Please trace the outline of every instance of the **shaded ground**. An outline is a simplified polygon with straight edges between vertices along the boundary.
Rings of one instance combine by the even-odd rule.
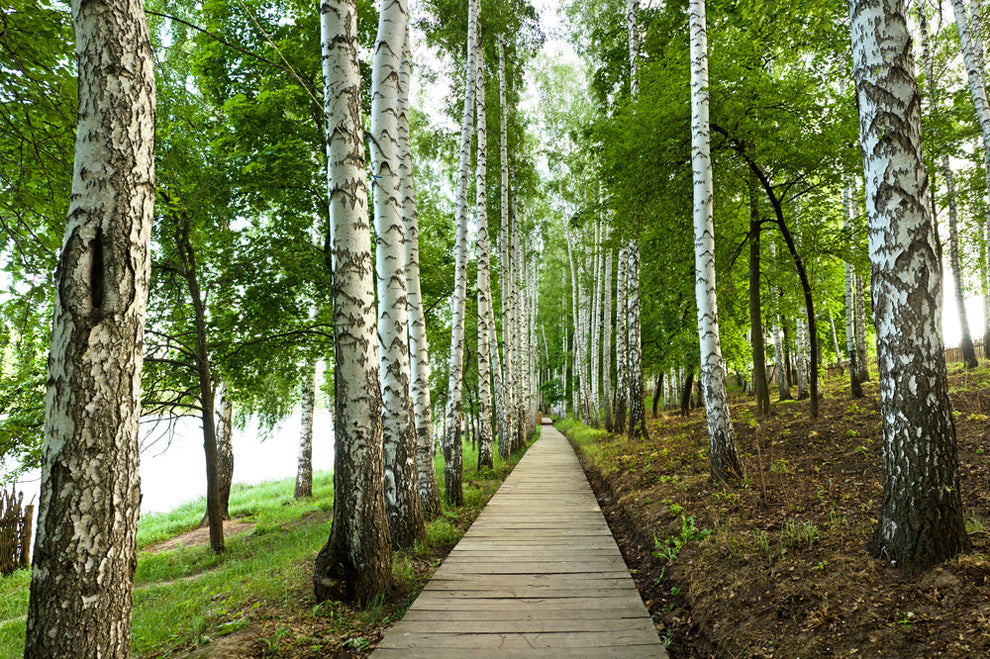
[[[585,460],[604,511],[636,577],[661,636],[668,640],[671,657],[990,657],[990,543],[985,525],[990,523],[990,456],[986,452],[990,406],[990,369],[966,373],[957,368],[950,373],[963,496],[973,550],[916,579],[905,579],[896,569],[869,557],[863,548],[875,526],[881,494],[881,438],[877,383],[867,383],[865,399],[848,399],[848,386],[836,380],[827,387],[819,421],[810,421],[807,401],[774,403],[772,419],[757,424],[749,399],[737,397],[732,411],[746,479],[742,485],[731,489],[713,487],[708,481],[707,438],[702,412],[695,410],[688,420],[671,413],[650,421],[651,440],[634,443],[619,435],[598,441],[594,468]]]

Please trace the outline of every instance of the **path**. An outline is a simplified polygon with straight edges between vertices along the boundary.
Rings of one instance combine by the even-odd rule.
[[[564,657],[667,657],[665,651],[571,446],[555,428],[544,424],[539,441],[531,447],[405,615],[386,634],[373,654],[376,659],[399,657],[461,658],[499,656]]]

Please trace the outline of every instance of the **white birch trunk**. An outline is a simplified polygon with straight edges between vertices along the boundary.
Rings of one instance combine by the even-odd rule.
[[[859,358],[858,363],[860,382],[870,381],[868,361],[868,350],[866,342],[866,336],[865,295],[863,278],[857,274],[855,278],[856,330],[856,335],[857,351]]]
[[[477,128],[476,201],[477,252],[478,360],[479,433],[478,440],[478,467],[494,468],[492,443],[493,439],[491,421],[492,413],[491,370],[490,343],[494,322],[491,312],[491,283],[487,205],[487,127],[483,52],[479,49],[476,58],[476,124]]]
[[[861,358],[856,340],[855,276],[852,264],[845,262],[845,318],[846,348],[848,359],[851,397],[862,397],[863,393],[861,384],[859,362]],[[854,181],[850,178],[843,190],[845,209],[844,228],[848,231],[852,232],[853,220],[856,211],[854,201]]]
[[[950,236],[950,265],[954,279],[954,290],[961,332],[961,347],[966,368],[975,368],[978,364],[973,346],[965,303],[963,276],[960,254],[960,250],[958,230],[958,216],[954,173],[951,167],[949,155],[942,155],[941,164],[947,192]]]
[[[795,352],[796,360],[798,384],[798,396],[799,400],[807,399],[809,395],[808,362],[808,333],[807,322],[802,318],[798,317],[795,322],[796,334],[796,348]]]
[[[611,379],[612,375],[612,353],[611,348],[612,338],[611,334],[612,322],[612,249],[608,245],[610,234],[610,225],[606,222],[604,228],[604,234],[603,245],[605,250],[604,265],[604,274],[602,284],[603,303],[602,344],[602,391],[604,422],[606,430],[612,432],[614,428]]]
[[[71,200],[56,272],[54,311],[46,388],[41,490],[28,610],[25,650],[26,657],[130,656],[132,593],[140,494],[138,441],[144,330],[150,273],[150,241],[155,192],[155,83],[149,33],[140,0],[114,3],[112,7],[73,0],[71,7],[76,43],[79,101]]]
[[[335,440],[333,521],[329,540],[316,559],[313,576],[315,600],[345,599],[366,601],[392,584],[392,550],[383,492],[383,456],[381,414],[381,391],[379,385],[375,296],[367,199],[363,131],[361,121],[361,79],[357,56],[357,14],[354,0],[324,0],[320,7],[325,109],[328,120],[328,165],[330,216],[330,245],[333,274],[335,385]]]
[[[601,253],[601,229],[600,224],[596,222],[594,229],[595,236],[593,257],[594,261],[593,294],[591,309],[591,337],[590,372],[592,420],[595,427],[599,427],[601,410],[600,401],[601,364],[600,357],[601,322],[601,304],[603,269]]]
[[[627,301],[628,269],[627,246],[623,244],[618,253],[616,292],[616,335],[615,339],[616,351],[615,431],[625,432],[627,415],[629,391],[628,368],[629,357],[627,347],[628,328]]]
[[[691,60],[692,156],[694,178],[694,224],[696,271],[696,291],[701,362],[701,380],[710,441],[711,478],[716,482],[726,482],[742,477],[742,470],[736,450],[725,386],[725,373],[720,344],[716,294],[713,211],[713,189],[710,150],[709,103],[705,0],[689,0]]]
[[[501,213],[500,234],[500,247],[502,318],[504,365],[503,390],[504,404],[501,410],[499,445],[499,452],[503,459],[507,459],[513,446],[513,412],[515,408],[514,385],[514,355],[512,349],[512,273],[510,242],[509,174],[508,153],[508,122],[506,64],[504,37],[500,35],[498,39],[499,69],[500,129],[500,209]]]
[[[515,428],[513,444],[518,449],[526,445],[526,403],[524,395],[525,387],[524,379],[526,354],[524,354],[525,338],[523,334],[524,326],[522,290],[524,285],[524,251],[522,242],[521,219],[519,215],[515,190],[513,188],[511,196],[512,211],[511,242],[512,276],[511,288],[512,304],[514,391],[515,408],[513,412]]]
[[[406,267],[406,280],[410,362],[410,383],[416,430],[416,463],[418,488],[422,513],[426,519],[433,519],[442,512],[434,464],[434,448],[430,384],[430,367],[425,316],[421,292],[418,232],[418,219],[410,149],[408,114],[409,81],[411,74],[411,50],[409,24],[407,20],[399,82],[399,131],[398,136],[399,162],[402,191],[402,206],[405,235],[403,244]]]
[[[869,248],[873,277],[883,437],[884,490],[877,528],[868,548],[873,555],[892,562],[910,576],[969,548],[960,493],[955,436],[948,394],[941,326],[941,274],[935,250],[928,200],[928,178],[922,153],[920,103],[903,0],[876,3],[871,0],[850,0],[852,47],[866,190]]]
[[[301,410],[300,443],[294,492],[294,499],[312,497],[312,481],[313,477],[312,462],[313,428],[316,387],[316,374],[315,363],[305,373],[301,388]],[[222,402],[218,406],[218,412],[223,407],[227,407],[219,390],[217,398]]]
[[[471,144],[475,98],[475,60],[477,48],[477,0],[469,0],[467,56],[465,75],[465,94],[461,128],[456,207],[455,272],[454,292],[451,299],[451,334],[446,429],[444,436],[444,464],[445,495],[448,502],[456,506],[463,504],[462,473],[462,448],[460,431],[461,421],[463,378],[464,326],[467,279],[467,230],[468,218],[467,199]]]
[[[372,186],[376,240],[376,271],[378,306],[378,358],[383,407],[384,473],[386,511],[388,516],[393,546],[401,548],[409,547],[425,536],[425,526],[419,500],[416,466],[416,430],[410,390],[410,373],[403,214],[398,138],[399,76],[407,19],[406,0],[380,0],[378,33],[374,49],[371,97],[371,134]]]

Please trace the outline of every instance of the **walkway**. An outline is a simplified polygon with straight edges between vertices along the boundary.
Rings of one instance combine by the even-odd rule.
[[[396,657],[487,657],[494,656],[565,657],[667,657],[665,651],[571,446],[553,426],[543,425],[540,439],[531,447],[405,615],[386,634],[373,655],[377,659]]]

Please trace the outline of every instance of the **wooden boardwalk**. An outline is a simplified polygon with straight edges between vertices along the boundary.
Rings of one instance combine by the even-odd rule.
[[[540,439],[531,447],[405,615],[386,634],[373,654],[376,659],[395,657],[479,657],[502,656],[556,657],[668,657],[602,514],[572,447],[553,426],[543,425]]]

